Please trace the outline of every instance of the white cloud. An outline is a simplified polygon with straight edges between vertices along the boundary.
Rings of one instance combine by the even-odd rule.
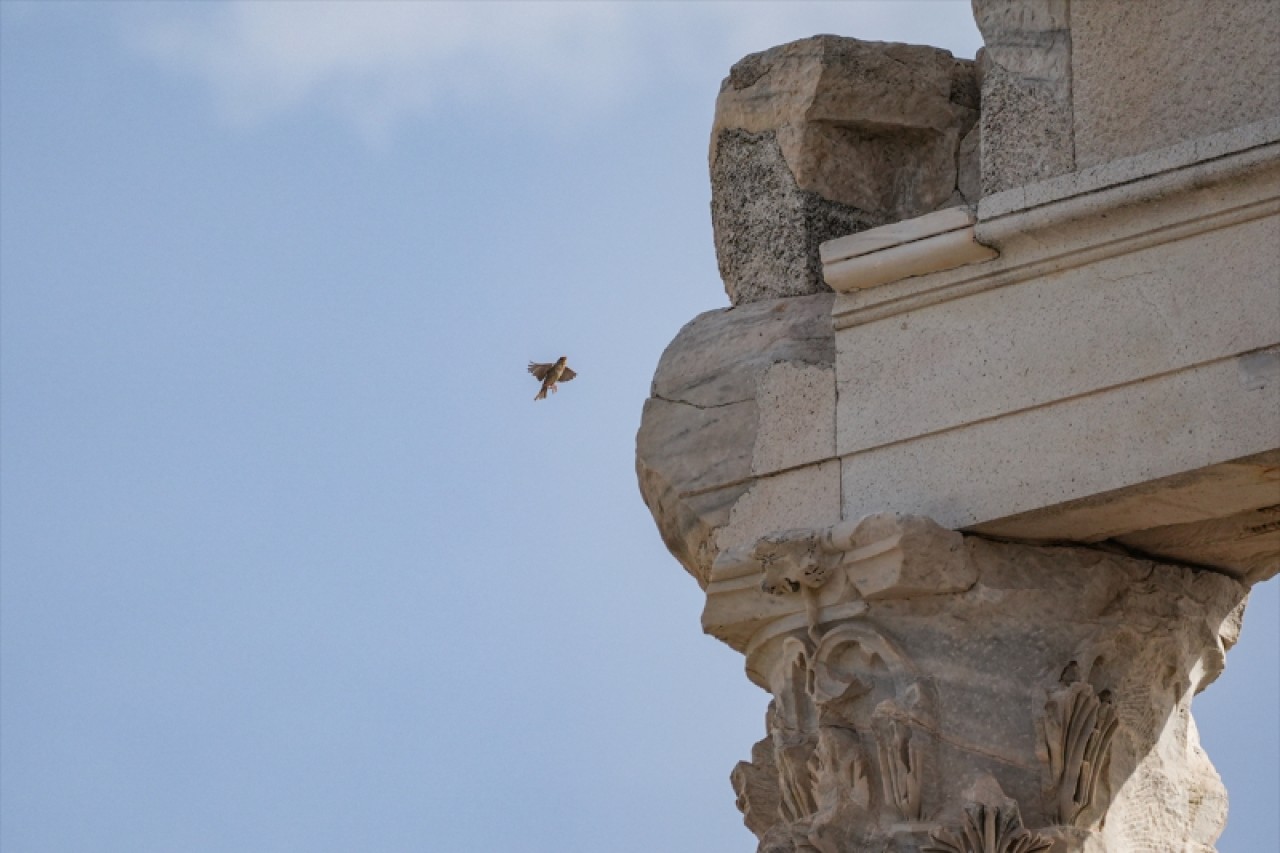
[[[899,2],[823,3],[417,2],[412,0],[365,2],[238,2],[215,4],[150,4],[128,7],[126,20],[132,46],[166,66],[193,75],[207,85],[222,116],[237,123],[254,123],[294,109],[320,109],[354,126],[367,140],[385,140],[400,121],[430,114],[448,102],[468,108],[512,109],[556,123],[602,108],[622,108],[638,87],[672,83],[678,78],[720,77],[744,53],[819,32],[836,32],[864,38],[928,43],[931,33],[958,54],[971,55],[978,42],[967,2],[922,4]]]

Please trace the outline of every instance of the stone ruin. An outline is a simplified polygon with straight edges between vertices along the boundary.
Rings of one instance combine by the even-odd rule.
[[[710,147],[714,243],[731,307],[693,318],[662,355],[636,442],[639,485],[667,546],[707,593],[702,628],[745,655],[747,677],[772,695],[763,737],[730,775],[738,806],[762,853],[1211,851],[1226,821],[1226,791],[1198,741],[1190,700],[1216,678],[1239,631],[1249,588],[1280,571],[1280,76],[1273,72],[1280,18],[1267,0],[1216,4],[1209,18],[1197,0],[973,0],[985,47],[973,62],[937,49],[821,35],[748,56],[733,67],[718,97]]]

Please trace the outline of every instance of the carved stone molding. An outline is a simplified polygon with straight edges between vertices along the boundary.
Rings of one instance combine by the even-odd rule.
[[[973,583],[975,576],[964,554],[962,536],[923,518],[885,514],[817,529],[793,529],[769,534],[750,545],[722,551],[711,568],[702,628],[749,655],[748,644],[761,644],[771,635],[802,625],[814,630],[825,620],[846,618],[865,608],[867,601],[916,598],[962,591]],[[765,624],[771,625],[768,632],[756,633]]]
[[[637,478],[667,546],[707,593],[702,628],[744,655],[747,678],[771,694],[765,736],[732,772],[733,791],[762,853],[1094,853],[1177,850],[1209,853],[1226,820],[1226,792],[1199,744],[1190,701],[1219,674],[1240,627],[1248,586],[1277,572],[1275,412],[1280,401],[1275,291],[1280,213],[1280,122],[1251,71],[1272,44],[1262,3],[1227,4],[1206,30],[1193,0],[1177,0],[1153,51],[1114,50],[1153,38],[1138,4],[1029,0],[973,0],[986,49],[972,65],[935,50],[820,36],[750,55],[734,66],[718,97],[710,154],[716,250],[732,307],[700,315],[663,352],[637,439]],[[1239,98],[1222,98],[1194,72],[1168,75],[1167,56],[1200,56]],[[1215,50],[1169,51],[1180,43],[1243,44],[1246,63]],[[1128,108],[1156,99],[1156,119]]]

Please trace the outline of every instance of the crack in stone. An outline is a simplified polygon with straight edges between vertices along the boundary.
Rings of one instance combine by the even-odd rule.
[[[703,411],[725,408],[747,402],[754,402],[754,398],[746,398],[739,400],[718,404],[706,405],[701,405],[685,400],[679,400],[668,398],[658,394],[652,394],[650,399],[656,400],[675,405],[683,405]]]
[[[1162,556],[1126,544],[1116,539],[1112,538],[1096,542],[1083,542],[1064,539],[1039,540],[997,536],[997,535],[962,529],[958,531],[964,536],[991,542],[1049,548],[1071,548],[1093,551],[1099,553],[1123,556],[1171,567],[1181,568],[1197,572],[1205,572],[1224,576],[1240,582],[1239,577],[1221,568]]]
[[[913,715],[911,720],[912,724],[931,736],[936,740],[949,745],[959,750],[983,756],[1006,765],[1027,771],[1037,770],[1036,766],[1018,760],[945,735],[935,727]]]

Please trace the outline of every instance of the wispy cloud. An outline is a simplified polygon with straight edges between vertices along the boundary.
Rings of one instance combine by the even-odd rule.
[[[168,68],[195,76],[208,87],[222,117],[247,125],[296,109],[319,109],[347,122],[369,141],[385,140],[399,123],[446,106],[509,108],[556,122],[585,111],[623,107],[636,88],[672,82],[673,76],[722,75],[734,60],[747,52],[822,31],[886,40],[927,41],[931,33],[953,43],[940,45],[970,56],[978,42],[966,2],[765,3],[416,2],[412,0],[332,2],[237,2],[214,4],[151,4],[129,7],[126,18],[131,45]]]

